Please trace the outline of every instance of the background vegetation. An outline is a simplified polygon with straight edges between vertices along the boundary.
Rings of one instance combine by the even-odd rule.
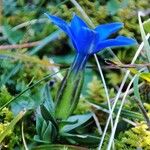
[[[59,16],[68,21],[72,18],[74,12],[83,18],[83,15],[71,1],[67,0],[62,1],[58,0],[49,1],[43,0],[0,0],[0,144],[0,149],[50,149],[59,149],[63,150],[68,149],[97,149],[108,117],[107,97],[93,56],[91,57],[86,69],[86,75],[81,97],[77,108],[73,114],[79,117],[79,122],[72,127],[71,123],[75,122],[76,118],[70,118],[70,124],[64,129],[65,135],[61,136],[57,136],[52,125],[51,128],[42,120],[38,125],[38,111],[43,102],[55,99],[56,93],[66,70],[70,65],[74,57],[74,52],[71,43],[64,33],[52,24],[49,21],[44,14],[46,12]],[[132,72],[129,78],[124,85],[123,91],[115,108],[113,116],[114,120],[121,103],[122,98],[131,79],[141,68],[145,68],[144,74],[140,75],[130,90],[121,113],[115,136],[115,149],[122,150],[142,149],[146,150],[150,149],[150,126],[149,122],[150,110],[150,85],[149,87],[150,77],[147,56],[145,50],[150,47],[144,47],[135,63],[146,65],[136,67],[134,71],[127,67],[118,67],[119,63],[130,64],[140,44],[144,40],[142,36],[138,18],[139,10],[143,15],[142,19],[144,28],[146,34],[150,33],[149,8],[150,0],[145,0],[141,1],[137,0],[94,0],[90,1],[86,0],[79,0],[78,2],[94,24],[95,26],[100,24],[114,22],[124,22],[124,28],[118,33],[136,39],[139,45],[134,47],[120,48],[113,49],[115,56],[108,50],[101,52],[97,55],[100,64],[101,64],[108,88],[111,103],[113,104],[117,93],[126,71],[129,70]],[[111,132],[111,126],[109,126],[102,149],[106,150]],[[41,129],[44,129],[39,133]]]

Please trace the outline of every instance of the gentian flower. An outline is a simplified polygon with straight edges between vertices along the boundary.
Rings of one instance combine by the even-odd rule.
[[[90,55],[95,54],[104,49],[108,47],[116,47],[133,45],[137,42],[136,41],[130,38],[122,36],[118,36],[115,38],[109,38],[110,36],[111,35],[123,27],[123,23],[118,22],[100,25],[98,26],[94,29],[89,28],[88,26],[79,16],[75,15],[74,16],[70,23],[68,23],[59,17],[48,14],[46,14],[51,21],[60,28],[69,36],[70,40],[71,40],[76,52],[76,56],[74,61],[62,84],[62,88],[60,88],[61,93],[59,92],[58,91],[58,95],[56,107],[56,116],[58,116],[58,118],[66,118],[72,113],[76,106],[78,101],[81,90],[78,90],[77,83],[74,82],[76,82],[80,83],[80,85],[79,89],[81,89],[82,85],[79,78],[82,78],[83,70],[84,72],[85,65]],[[64,100],[60,100],[64,98],[67,99],[67,96],[63,97],[65,92],[68,92],[73,93],[71,94],[66,94],[68,97],[68,102]],[[68,80],[70,85],[70,88],[68,87],[66,85]],[[73,95],[77,95],[76,99],[72,99]],[[62,117],[66,112],[67,110],[68,114],[65,116],[67,117]],[[65,113],[64,114],[62,109],[60,113],[59,110],[64,108]],[[67,87],[69,91],[65,91]],[[68,105],[67,107],[64,105]]]

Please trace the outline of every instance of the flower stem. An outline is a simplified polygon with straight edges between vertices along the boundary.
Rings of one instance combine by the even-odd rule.
[[[79,54],[78,53],[71,67],[67,72],[62,82],[59,90],[58,91],[56,99],[56,103],[55,112],[56,118],[61,119],[66,119],[72,114],[76,107],[78,103],[80,95],[81,92],[84,79],[84,70],[85,66],[88,56],[83,56]]]

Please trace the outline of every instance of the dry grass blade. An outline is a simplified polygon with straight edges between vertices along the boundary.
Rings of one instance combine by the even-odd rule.
[[[27,62],[33,64],[38,64],[42,66],[42,67],[46,67],[59,66],[59,65],[52,63],[51,63],[47,60],[46,59],[44,60],[45,59],[42,60],[35,56],[29,56],[31,55],[16,52],[6,51],[0,51],[0,55],[5,56],[9,58],[11,58],[15,60],[20,60],[22,62]]]
[[[21,44],[5,45],[2,45],[0,46],[0,50],[15,49],[19,49],[28,48],[40,45],[41,41],[35,41],[37,42],[33,42]]]
[[[107,150],[110,150],[114,139],[114,137],[116,130],[119,119],[121,112],[122,109],[127,96],[131,86],[137,75],[135,75],[130,82],[127,88],[123,98],[121,102],[121,104],[118,111],[115,121],[113,129],[111,133],[111,134],[107,148]]]

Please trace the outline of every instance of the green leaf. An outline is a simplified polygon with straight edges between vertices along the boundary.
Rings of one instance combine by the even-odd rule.
[[[144,48],[147,55],[148,60],[150,63],[150,45],[147,39],[146,38],[146,34],[144,30],[143,24],[141,18],[141,17],[139,12],[138,17],[140,29],[141,34],[143,42],[144,42]]]
[[[38,52],[39,51],[45,46],[52,41],[53,41],[59,37],[61,35],[59,34],[63,32],[59,30],[57,31],[56,31],[51,34],[42,40],[40,45],[32,49],[29,54],[32,55]]]
[[[116,14],[118,10],[124,8],[128,6],[128,0],[124,0],[121,2],[117,0],[109,0],[107,3],[106,7],[107,7],[108,12],[112,15]]]
[[[150,73],[142,72],[144,73],[140,73],[140,77],[144,79],[148,82],[150,83]]]
[[[46,76],[40,80],[33,84],[27,88],[25,89],[21,92],[15,97],[9,100],[7,103],[0,107],[0,111],[1,110],[5,107],[9,105],[9,104],[13,102],[17,99],[19,98],[25,93],[40,83],[46,80],[47,79],[48,79],[57,74],[59,72],[57,72],[53,74],[50,74]],[[40,93],[40,92],[39,91],[39,93]]]
[[[36,129],[38,136],[40,136],[41,138],[42,134],[41,136],[41,131],[44,119],[43,118],[40,114],[37,114],[36,117]]]
[[[34,140],[38,142],[47,143],[52,143],[55,139],[57,135],[57,131],[55,127],[52,123],[52,122],[44,120],[44,118],[40,115],[42,114],[37,114],[36,117],[36,127],[37,135],[34,136]]]
[[[136,119],[143,120],[143,115],[142,117],[141,113],[136,112],[124,109],[122,109],[121,116],[122,117],[129,118],[130,119],[134,119],[132,118]],[[116,108],[114,112],[116,112],[117,113],[119,108]]]
[[[121,117],[123,117],[133,119],[133,118],[136,119],[143,120],[143,116],[139,113],[132,111],[124,109],[122,109],[121,113]],[[89,102],[92,103],[97,106],[97,108],[100,106],[100,110],[103,110],[101,108],[106,109],[108,110],[108,106],[105,104],[98,104],[93,102]],[[116,115],[117,111],[118,113],[119,106],[115,107],[114,111],[114,115]]]
[[[116,0],[110,0],[109,2],[108,0],[107,7],[107,8],[110,14],[113,15],[117,12],[120,7],[118,1]]]
[[[36,93],[31,95],[31,94],[30,92],[26,92],[25,94],[21,96],[17,99],[11,103],[11,108],[14,113],[15,114],[16,114],[21,111],[21,110],[26,109],[28,110],[37,108],[41,103],[42,101],[42,94],[43,96],[42,91],[43,93],[42,87],[38,87],[40,88],[36,89],[37,91]]]
[[[40,133],[41,137],[42,141],[43,139],[43,134],[44,134],[47,127],[48,126],[46,121],[44,119],[42,123],[41,134]]]
[[[54,145],[43,145],[37,146],[31,149],[34,150],[89,150],[86,148],[77,146],[67,145],[63,145],[58,144]]]
[[[68,118],[67,121],[72,122],[76,122],[73,124],[65,125],[61,130],[60,132],[65,133],[63,132],[68,132],[75,129],[79,127],[88,121],[92,118],[92,114],[90,113],[86,113],[88,114],[79,115],[75,115]]]
[[[78,122],[78,120],[72,121],[65,120],[61,120],[60,122],[62,126],[74,124]]]
[[[80,71],[75,74],[74,75],[74,71],[71,71],[71,67],[66,73],[65,77],[61,83],[59,90],[57,94],[56,101],[55,114],[57,119],[61,119],[64,120],[68,118],[73,112],[76,108],[78,103],[80,94],[82,89],[84,77],[84,71]]]
[[[134,91],[134,96],[135,96],[139,99],[141,99],[140,96],[138,85],[139,79],[139,77],[137,76],[134,81],[133,84],[134,89],[133,87]]]
[[[148,19],[148,20],[143,22],[143,24],[145,31],[150,33],[150,19]]]
[[[7,36],[8,41],[12,44],[15,44],[22,40],[24,35],[21,31],[17,30],[18,31],[13,31],[11,28],[11,26],[5,23],[5,25],[3,27],[3,33],[6,38]]]
[[[54,61],[56,64],[71,64],[73,62],[75,55],[73,54],[69,54],[65,55],[60,55],[62,56],[56,55],[52,55],[51,57]]]
[[[138,85],[139,79],[139,77],[136,77],[134,81],[133,88],[134,86],[134,93],[135,99],[134,99],[137,104],[137,105],[139,108],[139,109],[141,112],[143,116],[147,123],[149,130],[150,128],[150,120],[146,110],[145,109],[142,102],[140,94]]]
[[[52,114],[48,111],[44,105],[42,105],[40,106],[42,117],[47,121],[51,121],[56,128],[58,128],[58,125],[55,118],[54,118],[53,114]]]
[[[129,69],[131,72],[132,73],[135,75],[136,74],[138,74],[140,78],[148,82],[150,82],[150,73],[146,72],[143,72],[141,73],[137,70],[133,68],[130,69],[129,67]]]
[[[35,135],[34,138],[35,141],[43,143],[47,143],[48,144],[52,142],[51,137],[52,127],[51,126],[49,127],[50,124],[47,124],[45,120],[43,119],[41,123],[41,126],[38,126],[37,129],[38,135]],[[49,133],[50,133],[49,137],[48,135],[47,137],[47,131],[49,135]]]
[[[20,63],[16,64],[17,65],[13,68],[12,69],[12,70],[8,72],[8,73],[4,75],[2,80],[0,80],[0,87],[8,82],[10,78],[16,74],[19,70],[22,65],[23,64]]]
[[[42,139],[41,141],[39,135],[35,135],[34,138],[35,141],[41,143],[45,143]],[[50,144],[48,143],[46,142],[46,144]]]
[[[51,136],[53,131],[52,127],[52,123],[50,122],[47,124],[44,120],[44,125],[42,129],[43,133],[42,131],[42,140],[47,142],[48,143],[52,143],[52,138],[54,137]]]
[[[56,137],[56,129],[53,124],[49,121],[47,125],[47,129],[46,127],[45,131],[42,136],[43,136],[43,140],[45,141],[49,141],[50,143],[53,142]]]
[[[131,70],[129,71],[135,75],[138,75],[141,79],[146,80],[148,82],[150,82],[150,73],[146,72],[141,73],[141,71],[140,73],[137,69],[133,68],[130,68],[130,67],[127,69]],[[118,66],[123,67],[123,64],[113,61],[114,64]]]
[[[54,103],[52,99],[52,96],[50,94],[50,89],[48,84],[47,83],[45,87],[44,94],[45,98],[44,105],[49,112],[50,114],[54,116],[54,110],[55,112],[54,107]]]
[[[11,14],[12,15],[17,9],[17,1],[15,0],[9,0],[5,1],[7,0],[2,0],[4,13],[6,15]]]
[[[67,134],[69,133],[63,135],[63,137],[65,137],[68,141],[73,140],[75,140],[73,141],[77,144],[86,144],[84,145],[88,144],[89,145],[90,143],[90,147],[92,145],[98,144],[100,140],[100,137],[86,134],[85,135],[71,134]]]

